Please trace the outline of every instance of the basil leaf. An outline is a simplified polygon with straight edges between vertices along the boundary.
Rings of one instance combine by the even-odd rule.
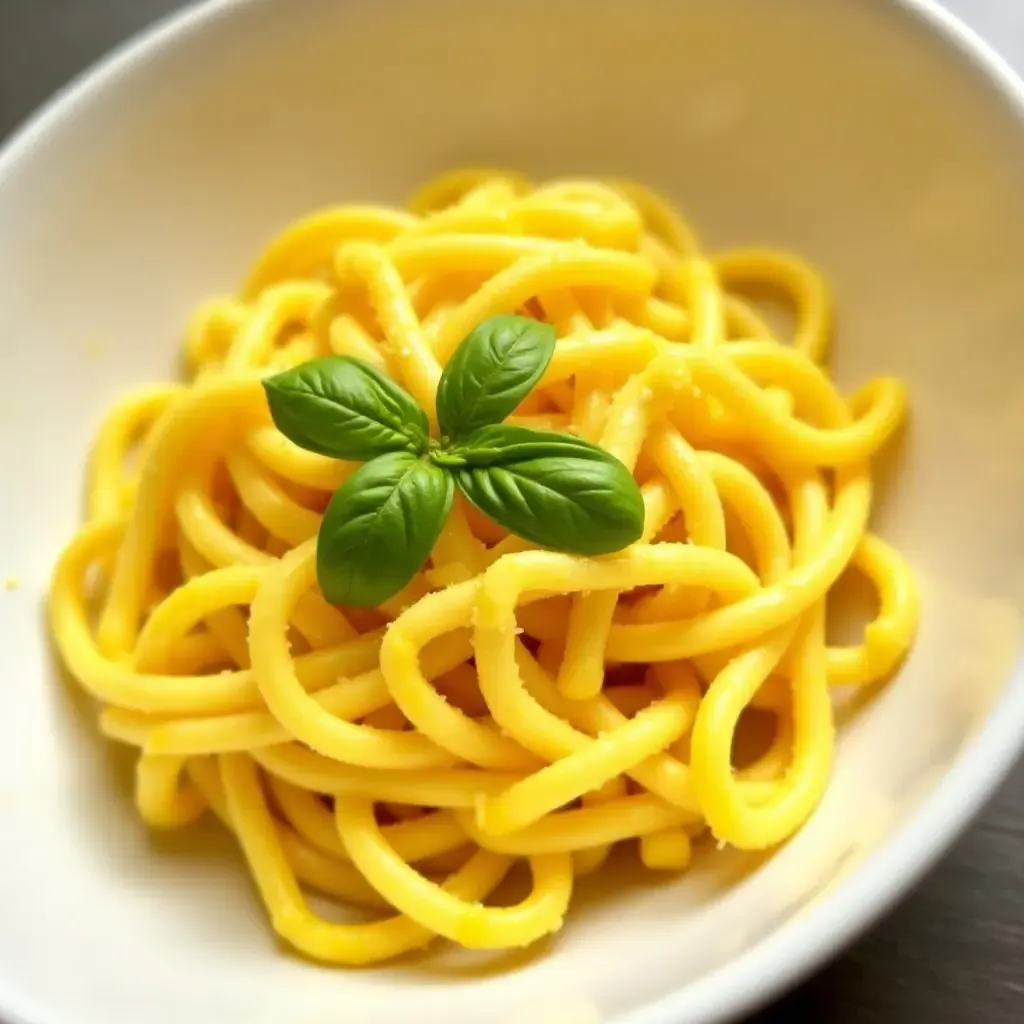
[[[454,471],[457,485],[466,498],[480,511],[519,536],[549,549],[584,555],[605,554],[620,550],[641,538],[644,522],[644,505],[640,490],[628,469],[606,451],[590,444],[554,433],[546,454],[539,438],[520,447],[523,457],[512,455]]]
[[[535,429],[509,424],[495,424],[477,429],[462,442],[451,446],[443,452],[444,464],[470,467],[485,466],[550,457],[612,458],[604,450],[572,434]]]
[[[554,353],[556,335],[553,327],[527,317],[503,315],[489,318],[478,325],[459,346],[444,369],[437,388],[436,411],[442,436],[449,439],[461,439],[480,427],[499,422],[510,414],[541,378]]]
[[[357,469],[331,498],[320,528],[317,547],[317,577],[322,592],[329,602],[367,607],[377,606],[406,585],[428,558],[451,510],[455,487],[449,474],[408,452],[382,455]]]
[[[401,451],[420,452],[427,446],[429,426],[425,412],[405,390],[371,365],[346,356],[331,356],[312,360],[266,379],[263,383],[272,417],[277,428],[298,446],[322,455],[349,460],[367,460],[387,452]]]

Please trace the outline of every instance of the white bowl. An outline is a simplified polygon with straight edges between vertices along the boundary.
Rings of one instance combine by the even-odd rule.
[[[4,384],[0,404],[0,574],[21,584],[0,596],[0,693],[0,1015],[13,1024],[152,1024],[432,1020],[454,1024],[708,1021],[740,1012],[789,984],[865,925],[920,875],[990,794],[1024,741],[1024,676],[1018,667],[1023,599],[1024,415],[1024,110],[1020,86],[993,55],[930,4],[796,0],[595,3],[579,0],[352,3],[226,1],[186,12],[116,55],[54,102],[0,157],[0,298]],[[52,664],[41,609],[52,561],[78,520],[83,454],[102,409],[124,387],[173,373],[185,314],[200,297],[234,286],[259,245],[291,216],[328,201],[401,198],[425,176],[464,162],[510,165],[534,172],[620,173],[648,181],[682,202],[712,245],[758,241],[797,249],[819,264],[833,281],[841,315],[836,370],[846,384],[880,372],[905,375],[912,391],[914,423],[876,522],[908,555],[924,584],[924,620],[917,649],[894,683],[844,729],[831,791],[811,823],[775,857],[757,864],[725,851],[677,883],[592,894],[540,954],[473,970],[448,953],[367,972],[321,970],[276,948],[231,842],[210,830],[156,842],[136,820],[126,794],[125,761],[95,735],[92,710],[68,694]]]

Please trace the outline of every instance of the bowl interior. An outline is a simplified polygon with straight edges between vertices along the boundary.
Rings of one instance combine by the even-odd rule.
[[[737,990],[726,967],[822,901],[932,793],[969,739],[1008,695],[1021,634],[1024,389],[1024,290],[1024,137],[1019,112],[973,64],[905,9],[877,2],[824,5],[807,0],[588,3],[584,0],[349,4],[233,2],[129,56],[47,116],[0,161],[0,299],[6,384],[0,396],[0,574],[18,587],[1,593],[0,743],[0,1009],[35,1024],[78,1022],[181,1021],[396,1021],[410,1010],[427,1020],[594,1022],[633,1013],[676,991],[678,1003],[643,1020],[686,1020],[744,1004],[759,993]],[[644,180],[682,203],[711,247],[760,243],[795,249],[819,265],[833,282],[839,317],[834,369],[847,387],[878,373],[902,374],[910,383],[914,422],[882,467],[875,526],[910,557],[923,585],[924,617],[918,648],[893,685],[865,707],[847,709],[833,785],[822,808],[798,837],[767,862],[723,850],[674,883],[634,881],[625,855],[616,882],[588,885],[558,938],[530,954],[483,957],[444,953],[374,971],[342,973],[315,968],[275,948],[231,842],[211,828],[169,838],[148,836],[129,805],[127,761],[95,736],[93,709],[58,683],[41,610],[53,558],[78,521],[84,453],[102,410],[125,387],[174,374],[184,320],[201,297],[234,288],[261,244],[290,217],[331,201],[400,200],[427,175],[464,163],[515,166],[533,174],[618,174]]]

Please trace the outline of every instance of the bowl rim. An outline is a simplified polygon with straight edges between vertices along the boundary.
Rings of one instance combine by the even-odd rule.
[[[921,879],[979,813],[1011,771],[1024,748],[1024,658],[1009,675],[1005,689],[982,725],[962,746],[949,770],[902,824],[823,900],[756,942],[751,948],[696,981],[618,1017],[618,1024],[712,1024],[750,1013],[786,992],[853,941]],[[85,104],[165,46],[180,42],[242,9],[268,0],[193,0],[127,38],[58,89],[4,139],[0,139],[0,189],[16,171],[20,162]],[[885,0],[894,13],[908,15],[987,80],[1017,114],[1024,130],[1024,83],[1008,62],[971,28],[935,0]],[[34,1001],[14,994],[0,976],[0,1018],[11,1024],[68,1024],[41,1011]]]

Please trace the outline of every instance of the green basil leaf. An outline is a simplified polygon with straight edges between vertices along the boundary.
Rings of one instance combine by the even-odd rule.
[[[436,411],[442,436],[449,439],[461,439],[480,427],[499,422],[510,414],[541,378],[554,353],[556,335],[553,327],[527,317],[503,315],[489,318],[477,326],[458,347],[442,373],[437,390]]]
[[[550,457],[574,457],[598,459],[611,458],[606,451],[572,434],[529,428],[511,424],[494,424],[477,429],[463,441],[435,454],[444,459],[438,464],[472,467],[485,466]]]
[[[399,451],[420,452],[427,446],[429,426],[425,412],[408,393],[392,380],[367,363],[346,356],[330,356],[313,360],[263,380],[273,421],[279,430],[298,446],[322,455],[349,460],[367,460],[384,453]]]
[[[626,466],[602,449],[573,438],[578,444],[566,444],[566,436],[553,434],[546,454],[540,438],[526,443],[520,448],[525,457],[496,458],[486,464],[467,467],[454,471],[459,489],[478,510],[518,535],[545,548],[588,556],[616,552],[640,539],[644,523],[644,505],[640,490]]]
[[[326,599],[331,603],[375,607],[404,587],[426,561],[450,513],[455,487],[449,474],[408,452],[384,454],[358,468],[333,496],[324,514],[317,543],[317,580]]]

